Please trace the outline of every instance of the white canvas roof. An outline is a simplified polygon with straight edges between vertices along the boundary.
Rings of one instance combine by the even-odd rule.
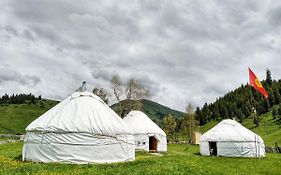
[[[127,126],[125,122],[97,96],[90,92],[85,91],[83,92],[76,92],[71,95],[28,125],[26,129],[26,134],[22,154],[24,160],[49,163],[50,162],[73,163],[81,164],[90,163],[106,163],[135,160],[134,138],[133,133]]]
[[[29,125],[27,126],[26,131],[39,131],[60,132],[58,133],[67,132],[79,132],[95,134],[100,135],[114,135],[124,133],[132,133],[131,131],[117,114],[113,111],[97,96],[90,92],[84,91],[86,92],[76,92],[54,107],[35,120]]]
[[[239,123],[235,121],[230,119],[227,119],[222,121],[214,127],[201,136],[200,140],[203,141],[242,141],[240,142],[247,141],[255,141],[255,139],[258,139],[262,141],[262,138],[253,132],[243,126]]]
[[[157,125],[144,113],[140,111],[132,111],[122,120],[125,120],[128,125],[133,130],[134,134],[149,134],[147,133],[159,134],[165,136],[166,136],[165,132]]]

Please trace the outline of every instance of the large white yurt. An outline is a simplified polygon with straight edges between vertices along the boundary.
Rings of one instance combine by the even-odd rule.
[[[43,162],[47,163],[51,162],[72,163],[82,164],[91,163],[107,163],[125,161],[130,161],[135,159],[134,137],[132,131],[127,127],[126,123],[97,96],[90,92],[86,91],[80,91],[74,93],[31,123],[27,126],[22,153],[22,159],[28,161]]]
[[[214,127],[201,136],[200,141],[200,153],[203,155],[226,156],[227,157],[265,157],[265,148],[264,143],[262,138],[253,132],[249,130],[236,121],[229,119],[222,121]]]
[[[144,113],[140,111],[132,111],[123,119],[127,124],[133,131],[135,140],[135,146],[136,150],[142,150],[154,152],[166,152],[167,150],[167,141],[165,132],[158,126]]]

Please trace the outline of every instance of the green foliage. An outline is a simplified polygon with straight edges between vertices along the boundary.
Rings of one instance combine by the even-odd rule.
[[[175,136],[177,124],[176,119],[170,114],[168,114],[163,120],[163,129],[167,136],[168,143],[170,141],[175,141]]]
[[[266,70],[267,77],[266,81],[262,81],[262,83],[268,93],[269,97],[268,99],[265,99],[262,94],[261,94],[248,85],[242,85],[238,88],[217,99],[214,103],[209,104],[205,103],[201,109],[197,107],[196,114],[196,118],[201,126],[212,120],[219,120],[228,118],[232,119],[234,118],[240,122],[242,122],[244,119],[251,118],[252,107],[255,107],[258,115],[265,114],[270,110],[272,106],[277,105],[281,103],[281,99],[280,95],[281,91],[281,80],[277,81],[271,79],[271,73],[269,69]]]
[[[195,120],[195,116],[191,104],[189,104],[186,110],[186,114],[184,118],[181,120],[181,124],[180,128],[181,126],[180,132],[185,135],[185,141],[189,142],[187,143],[192,143],[192,135],[196,130],[197,132],[197,121]]]
[[[8,94],[4,94],[1,98],[0,96],[0,104],[25,104],[30,103],[34,104],[40,100],[41,100],[41,95],[40,95],[37,97],[36,97],[30,93],[31,94],[12,94],[10,97]]]
[[[9,144],[0,145],[0,174],[10,175],[19,174],[67,174],[89,174],[93,175],[97,174],[130,174],[134,175],[141,174],[155,174],[159,175],[172,174],[192,174],[197,175],[201,174],[212,175],[236,175],[247,174],[251,175],[260,174],[280,174],[281,170],[280,161],[281,163],[281,154],[268,153],[265,158],[258,159],[250,158],[240,158],[212,157],[201,156],[199,153],[199,146],[189,146],[181,144],[172,144],[168,145],[168,152],[161,156],[155,156],[145,153],[136,153],[136,160],[132,162],[105,164],[91,164],[85,165],[63,164],[52,163],[46,164],[42,163],[24,162],[21,161],[21,155],[22,143],[11,143]]]

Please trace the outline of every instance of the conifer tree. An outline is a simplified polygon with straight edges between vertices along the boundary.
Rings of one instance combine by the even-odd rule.
[[[271,84],[272,86],[272,79],[271,72],[267,67],[266,72],[266,84],[270,86]]]

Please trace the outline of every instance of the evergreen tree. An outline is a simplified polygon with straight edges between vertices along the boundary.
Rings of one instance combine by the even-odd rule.
[[[266,84],[268,85],[272,85],[272,79],[271,72],[267,67],[266,72]]]
[[[199,107],[197,107],[196,110],[195,114],[195,118],[199,123],[199,125],[201,125],[205,124],[203,118],[202,113]]]

